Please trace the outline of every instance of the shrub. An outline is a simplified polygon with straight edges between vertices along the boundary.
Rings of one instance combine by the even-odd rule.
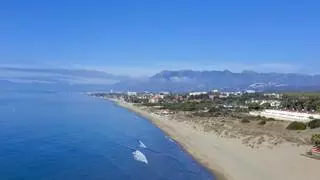
[[[306,128],[306,124],[302,123],[303,122],[299,122],[293,121],[295,122],[290,123],[287,127],[286,129],[291,130],[305,130]]]
[[[311,140],[311,141],[315,146],[320,147],[320,134],[313,134]]]
[[[261,125],[265,125],[266,124],[266,120],[262,120],[257,124]]]
[[[220,112],[214,112],[216,113],[212,113],[213,118],[214,117],[218,117],[224,115]]]
[[[320,127],[320,119],[315,119],[313,120],[308,122],[307,125],[310,129],[312,129]]]
[[[273,118],[268,118],[268,121],[275,121],[275,119]]]
[[[247,119],[243,119],[242,118],[241,123],[249,123],[251,122]]]
[[[208,112],[196,112],[192,114],[195,116],[204,117],[209,117],[212,115]]]

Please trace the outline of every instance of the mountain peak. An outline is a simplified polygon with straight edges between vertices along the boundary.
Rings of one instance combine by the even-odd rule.
[[[178,70],[165,70],[152,76],[147,80],[142,83],[136,83],[134,87],[132,85],[131,89],[142,90],[155,90],[180,91],[203,90],[210,90],[216,88],[224,89],[235,90],[250,88],[257,88],[257,90],[266,90],[284,88],[288,89],[290,87],[296,88],[303,87],[311,87],[308,89],[316,89],[316,88],[320,89],[320,75],[311,76],[313,75],[304,75],[292,73],[291,74],[279,73],[261,73],[247,70],[240,73],[232,72],[228,70],[218,71],[215,70],[211,71]],[[279,86],[281,85],[287,85],[285,86]]]

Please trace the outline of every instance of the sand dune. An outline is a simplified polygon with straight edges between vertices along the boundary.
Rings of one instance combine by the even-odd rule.
[[[128,103],[120,102],[116,102],[121,106],[129,109],[147,118],[169,135],[175,140],[180,143],[185,150],[206,167],[214,172],[218,179],[252,180],[310,180],[319,180],[319,175],[320,161],[304,157],[299,155],[310,148],[310,146],[301,145],[297,146],[291,143],[282,143],[272,148],[265,146],[261,146],[259,149],[251,148],[243,144],[243,138],[229,138],[221,137],[213,133],[207,132],[185,122],[174,121],[162,116],[148,112],[138,107]]]

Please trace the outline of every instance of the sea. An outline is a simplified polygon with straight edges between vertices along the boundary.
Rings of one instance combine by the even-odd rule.
[[[215,176],[199,164],[174,141],[146,119],[126,109],[120,107],[109,101],[92,97],[76,92],[32,91],[0,92],[0,180],[128,180],[132,179],[139,180],[189,180],[215,179]]]

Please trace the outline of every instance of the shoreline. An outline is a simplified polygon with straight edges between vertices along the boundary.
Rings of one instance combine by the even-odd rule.
[[[221,168],[217,165],[213,165],[208,162],[205,161],[205,157],[200,157],[202,156],[196,153],[187,143],[180,139],[178,134],[171,128],[170,127],[163,124],[161,124],[160,120],[152,116],[147,112],[140,109],[128,103],[113,99],[107,99],[113,102],[117,105],[128,110],[138,114],[148,120],[160,129],[167,135],[175,141],[176,141],[179,146],[191,156],[200,164],[205,168],[212,173],[216,180],[232,180],[231,176],[228,178],[225,173],[221,173],[223,172]]]
[[[190,119],[186,118],[185,121],[180,121],[175,118],[167,116],[159,115],[142,106],[140,107],[130,103],[124,102],[114,99],[107,99],[119,106],[136,113],[145,118],[155,125],[174,140],[190,155],[200,164],[210,171],[218,180],[257,180],[268,180],[272,179],[277,180],[281,180],[285,179],[296,180],[306,179],[311,180],[317,180],[318,174],[317,174],[320,161],[300,156],[311,147],[306,145],[300,145],[290,142],[285,142],[275,145],[270,146],[268,142],[260,144],[260,148],[251,148],[242,143],[246,136],[231,138],[220,136],[214,133],[208,132],[196,124],[189,123]]]

